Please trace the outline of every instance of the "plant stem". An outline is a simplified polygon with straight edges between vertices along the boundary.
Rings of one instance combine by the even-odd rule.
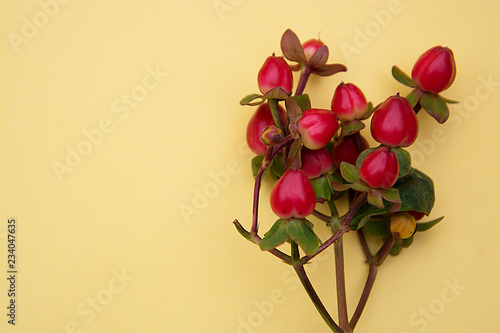
[[[302,69],[298,85],[296,90],[295,95],[296,96],[303,94],[306,84],[311,73],[312,68],[308,65],[302,67]]]
[[[361,230],[358,233],[361,243],[366,256],[369,263],[369,270],[367,280],[356,309],[353,315],[349,324],[353,331],[365,307],[374,284],[378,271],[378,267],[381,266],[387,257],[391,249],[395,242],[395,236],[391,235],[384,243],[380,249],[375,257],[372,256],[367,246],[365,237]]]
[[[356,147],[357,151],[360,153],[365,150],[365,147],[363,142],[362,139],[360,132],[356,132],[356,133],[352,135],[352,137],[354,140]]]
[[[264,159],[256,176],[254,187],[253,203],[252,212],[252,221],[251,234],[257,234],[258,230],[258,211],[260,191],[262,176],[265,171],[269,166],[273,156],[273,147],[268,147],[266,151],[266,155]]]
[[[299,262],[293,266],[304,288],[318,311],[325,322],[332,331],[336,333],[342,333],[343,331],[335,322],[329,314],[327,310],[324,306],[315,290],[314,289],[306,273],[303,265]]]
[[[259,246],[262,240],[257,234],[254,234],[249,232],[243,228],[237,219],[236,218],[233,222],[233,223],[236,227],[238,231],[244,238],[253,243]],[[275,249],[267,250],[267,251],[284,261],[286,263],[290,265],[292,265],[292,261],[290,256],[274,248]]]
[[[367,262],[371,262],[373,257],[369,248],[365,237],[362,229],[358,229],[357,232],[363,251],[367,260]]]
[[[316,210],[314,210],[312,214],[314,216],[318,218],[327,223],[330,223],[331,219],[331,217],[320,212]]]
[[[378,267],[373,261],[369,266],[369,271],[366,283],[362,293],[358,304],[349,324],[349,325],[353,331],[365,307],[369,296],[375,281],[378,269]]]
[[[394,244],[396,239],[394,234],[391,234],[391,235],[384,243],[374,258],[374,261],[377,266],[381,266],[387,257]]]
[[[264,159],[256,176],[254,187],[253,205],[252,212],[252,222],[251,233],[257,235],[258,231],[258,211],[260,192],[261,182],[263,173],[269,166],[274,156],[278,153],[280,149],[287,145],[290,141],[294,140],[291,136],[287,136],[280,144],[273,147],[268,147],[266,151],[266,155]]]
[[[302,257],[301,262],[303,265],[319,254],[327,248],[337,240],[337,239],[350,230],[349,226],[353,218],[358,210],[364,205],[366,201],[367,193],[365,192],[361,192],[351,206],[349,210],[346,215],[344,215],[341,226],[340,226],[339,230],[320,246],[318,250],[315,254]]]
[[[339,238],[334,244],[335,259],[336,279],[337,298],[337,302],[339,321],[339,326],[343,329],[345,333],[351,333],[352,331],[349,326],[347,307],[346,293],[345,284],[344,263],[343,244],[343,237],[339,237]]]

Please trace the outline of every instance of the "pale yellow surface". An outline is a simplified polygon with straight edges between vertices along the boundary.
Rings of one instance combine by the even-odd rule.
[[[256,74],[265,57],[274,52],[281,54],[278,41],[286,28],[292,28],[303,40],[320,35],[330,48],[330,62],[346,63],[350,71],[324,79],[313,77],[306,89],[316,107],[329,107],[334,88],[342,80],[359,84],[371,101],[380,102],[393,93],[410,91],[390,77],[390,67],[396,63],[408,73],[419,54],[436,44],[448,45],[455,53],[458,66],[457,80],[444,96],[465,102],[452,108],[453,121],[441,126],[425,114],[419,114],[421,130],[417,143],[410,148],[417,166],[435,179],[437,201],[431,217],[447,216],[440,226],[417,236],[414,245],[397,258],[391,257],[381,269],[367,307],[355,332],[381,333],[448,332],[500,332],[500,288],[499,201],[500,81],[498,1],[409,1],[250,1],[246,0],[164,1],[67,1],[44,0],[38,1],[2,1],[0,12],[0,190],[0,329],[1,333],[126,332],[207,332],[212,333],[329,332],[289,268],[239,236],[231,223],[236,217],[249,228],[253,182],[248,164],[252,156],[244,147],[244,133],[252,108],[238,106],[241,96],[257,91]],[[16,326],[7,324],[7,219],[17,219],[17,245]],[[346,251],[349,309],[352,314],[367,272],[356,237],[346,236]],[[327,251],[307,269],[331,313],[336,317],[332,251]],[[268,228],[275,218],[267,203],[271,182],[265,182],[262,194],[262,228]],[[325,240],[329,232],[318,226],[320,236]]]

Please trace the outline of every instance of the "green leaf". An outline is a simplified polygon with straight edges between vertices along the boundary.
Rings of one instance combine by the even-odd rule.
[[[310,98],[308,94],[301,94],[303,95],[293,96],[292,99],[295,100],[302,110],[303,111],[307,110],[311,108],[311,103]]]
[[[250,241],[252,241],[252,237],[250,232],[246,231],[242,225],[240,224],[238,220],[234,220],[233,223],[235,226],[237,230],[240,234],[241,235],[246,239]]]
[[[393,148],[392,150],[396,155],[398,160],[399,166],[399,171],[398,178],[404,177],[405,176],[409,173],[411,166],[411,157],[409,153],[405,150],[403,148],[397,147],[398,148]]]
[[[384,208],[384,204],[381,193],[379,189],[374,189],[372,188],[368,193],[367,200],[369,204],[378,208]]]
[[[362,219],[359,223],[357,227],[359,228],[357,229],[360,229],[364,227],[370,220],[370,217],[369,217]]]
[[[318,238],[309,225],[300,219],[291,219],[288,225],[288,234],[290,238],[294,241],[304,250],[307,255],[312,255],[316,253],[319,247],[320,243]]]
[[[423,108],[433,117],[441,124],[445,122],[449,117],[449,109],[445,101],[439,97],[439,95],[430,92],[426,92],[421,96],[420,102]]]
[[[408,175],[399,179],[393,187],[398,189],[401,201],[400,211],[415,211],[422,212],[429,215],[434,205],[435,197],[433,180],[422,172],[416,169],[412,168]],[[360,221],[367,217],[384,214],[390,212],[393,205],[391,202],[385,202],[383,208],[379,208],[369,205],[362,206],[355,215],[350,225],[351,229],[356,230]]]
[[[447,103],[450,104],[457,104],[461,102],[454,100],[446,98],[440,95],[438,96]]]
[[[363,227],[364,230],[370,234],[375,236],[378,237],[389,237],[391,234],[390,230],[388,226],[388,219],[379,219],[375,220],[369,220]]]
[[[246,96],[240,100],[240,105],[247,105],[252,106],[259,105],[265,102],[265,99],[263,99],[261,94],[257,94],[253,93]],[[256,102],[252,102],[256,99],[257,99],[260,98],[260,100]]]
[[[433,226],[437,224],[442,220],[444,219],[444,216],[443,216],[436,219],[426,222],[421,223],[417,223],[416,228],[417,231],[420,232],[426,231],[433,227]]]
[[[329,201],[332,195],[332,191],[328,180],[326,176],[322,176],[315,179],[311,179],[310,181],[314,189],[316,196],[316,198],[321,198]]]
[[[395,243],[391,249],[390,252],[391,255],[395,256],[399,255],[402,251],[403,247],[401,244]]]
[[[342,136],[345,136],[353,134],[365,128],[365,124],[360,120],[354,120],[343,124],[342,129]]]
[[[407,248],[412,245],[412,244],[414,240],[415,233],[410,237],[408,238],[403,240],[401,245],[405,248]]]
[[[419,101],[423,93],[423,91],[418,87],[414,89],[406,96],[406,98],[410,103],[413,106],[411,107],[415,107]]]
[[[392,74],[395,79],[399,82],[409,87],[410,87],[414,88],[418,86],[417,83],[414,82],[411,77],[404,72],[398,67],[393,65],[392,70]]]
[[[380,189],[381,195],[385,200],[395,203],[400,203],[401,201],[399,193],[399,190],[395,188],[389,188],[385,189]]]
[[[360,153],[356,161],[356,167],[360,169],[363,162],[367,155],[377,149],[378,148],[370,148],[366,149]]]
[[[359,169],[356,166],[344,161],[343,161],[340,166],[340,170],[341,174],[344,178],[346,180],[351,183],[354,183],[360,179]]]
[[[261,241],[260,246],[262,250],[271,250],[287,241],[288,237],[288,220],[278,219],[274,224]]]
[[[434,185],[432,179],[424,173],[414,168],[412,168],[408,176],[402,178],[396,183],[395,187],[398,188],[400,194],[402,205],[401,210],[406,211],[415,210],[413,211],[423,212],[428,215],[429,215],[434,205],[435,200]]]
[[[279,154],[277,154],[273,159],[271,165],[271,169],[273,174],[278,178],[282,177],[284,173],[284,165],[283,156]]]
[[[347,184],[345,185],[352,189],[359,192],[368,192],[372,189],[364,182],[365,181],[359,180],[356,182],[351,184]]]
[[[251,164],[253,175],[255,177],[257,176],[258,170],[259,172],[263,159],[264,161],[264,156],[262,155],[257,155],[252,159]]]
[[[333,173],[329,174],[330,180],[330,182],[332,182],[334,181],[341,184],[346,184],[346,181],[342,176],[340,172],[340,169],[336,169]]]

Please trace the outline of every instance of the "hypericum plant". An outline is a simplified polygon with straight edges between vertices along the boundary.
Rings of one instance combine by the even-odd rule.
[[[331,110],[312,107],[309,96],[303,92],[310,75],[329,76],[348,69],[342,64],[326,64],[329,54],[328,48],[321,40],[311,39],[302,45],[294,32],[288,28],[282,36],[281,47],[284,58],[273,55],[267,58],[258,74],[258,85],[262,94],[251,94],[242,99],[240,104],[254,106],[259,105],[248,125],[247,140],[250,147],[257,155],[251,162],[255,179],[252,224],[249,232],[235,219],[234,224],[242,236],[293,267],[313,303],[332,332],[348,333],[353,331],[364,309],[379,269],[390,253],[395,256],[413,243],[417,232],[426,231],[441,221],[443,217],[426,222],[416,222],[431,213],[435,200],[434,187],[431,177],[412,167],[410,153],[404,149],[417,141],[419,126],[417,114],[423,108],[441,124],[449,117],[448,103],[457,103],[440,95],[456,78],[456,66],[452,51],[448,48],[439,46],[430,49],[418,58],[410,77],[395,65],[392,69],[393,78],[414,89],[404,98],[397,93],[374,107],[355,84],[341,82],[332,93]],[[343,234],[356,231],[368,265],[368,276],[355,311],[349,320],[347,309],[344,271]],[[332,244],[334,248],[336,275],[338,322],[334,320],[321,301],[303,267]],[[259,234],[259,219],[258,208],[262,176],[267,170],[276,181],[270,196],[270,204],[273,211],[279,218],[262,238]],[[330,228],[332,236],[323,241],[315,234],[312,216]],[[370,132],[379,146],[370,148],[366,140],[360,133],[371,116]],[[365,237],[366,233],[381,238],[381,244],[375,254],[371,251]],[[346,196],[350,206],[345,214],[339,215],[339,199]],[[294,95],[292,71],[302,71]],[[328,214],[321,212],[323,204],[329,210]],[[287,243],[291,250],[286,251]]]

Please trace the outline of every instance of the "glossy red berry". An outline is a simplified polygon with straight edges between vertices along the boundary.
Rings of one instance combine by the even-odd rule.
[[[452,50],[446,47],[439,46],[435,46],[421,55],[414,65],[412,72],[412,78],[420,86],[422,90],[438,93],[443,91],[450,87],[454,80],[456,75],[456,64]]]
[[[293,88],[293,76],[291,70],[289,66],[283,57],[277,57],[273,54],[267,58],[262,66],[259,71],[257,79],[259,88],[263,95],[275,87],[280,87],[289,94]]]
[[[321,109],[309,109],[303,112],[303,115],[298,122],[298,131],[301,136],[302,141],[305,147],[314,150],[325,146],[333,137],[338,128],[338,122],[336,116],[331,110]]]
[[[268,103],[264,103],[259,106],[251,118],[247,126],[247,130],[246,135],[247,143],[253,152],[259,155],[265,155],[267,146],[261,142],[261,137],[263,132],[267,127],[275,124],[272,115],[270,107]],[[286,117],[286,113],[284,109],[281,105],[277,105],[281,115],[283,122],[285,122]]]
[[[312,179],[320,176],[329,172],[333,167],[333,161],[331,155],[325,147],[323,147],[317,150],[311,150],[304,147],[301,152],[302,168],[301,168],[308,178]]]
[[[384,145],[395,147],[407,147],[414,143],[418,135],[419,126],[417,117],[411,105],[406,98],[396,95],[390,97],[380,105],[373,115],[371,122],[371,134],[376,141]]]
[[[362,164],[360,170],[361,179],[365,181],[370,186],[373,188],[389,188],[394,185],[398,178],[399,168],[398,160],[396,154],[387,147],[383,146],[378,148],[367,155]]]
[[[350,136],[345,136],[338,142],[334,145],[332,152],[334,164],[338,166],[344,161],[351,164],[355,164],[358,157],[361,152],[369,147],[369,145],[365,138],[359,135],[361,142],[362,147],[358,147],[354,135],[348,135]]]
[[[336,89],[331,104],[332,110],[340,121],[346,122],[362,118],[366,112],[368,104],[365,96],[361,90],[355,85],[351,83],[346,84],[342,82]]]
[[[322,41],[318,39],[310,39],[308,40],[302,44],[303,50],[306,57],[307,61],[309,61],[316,51],[325,44]]]
[[[297,170],[290,169],[275,183],[270,196],[271,207],[275,214],[284,219],[289,218],[302,218],[308,216],[314,211],[316,203],[316,196],[313,188],[307,177],[303,171],[299,169]]]

